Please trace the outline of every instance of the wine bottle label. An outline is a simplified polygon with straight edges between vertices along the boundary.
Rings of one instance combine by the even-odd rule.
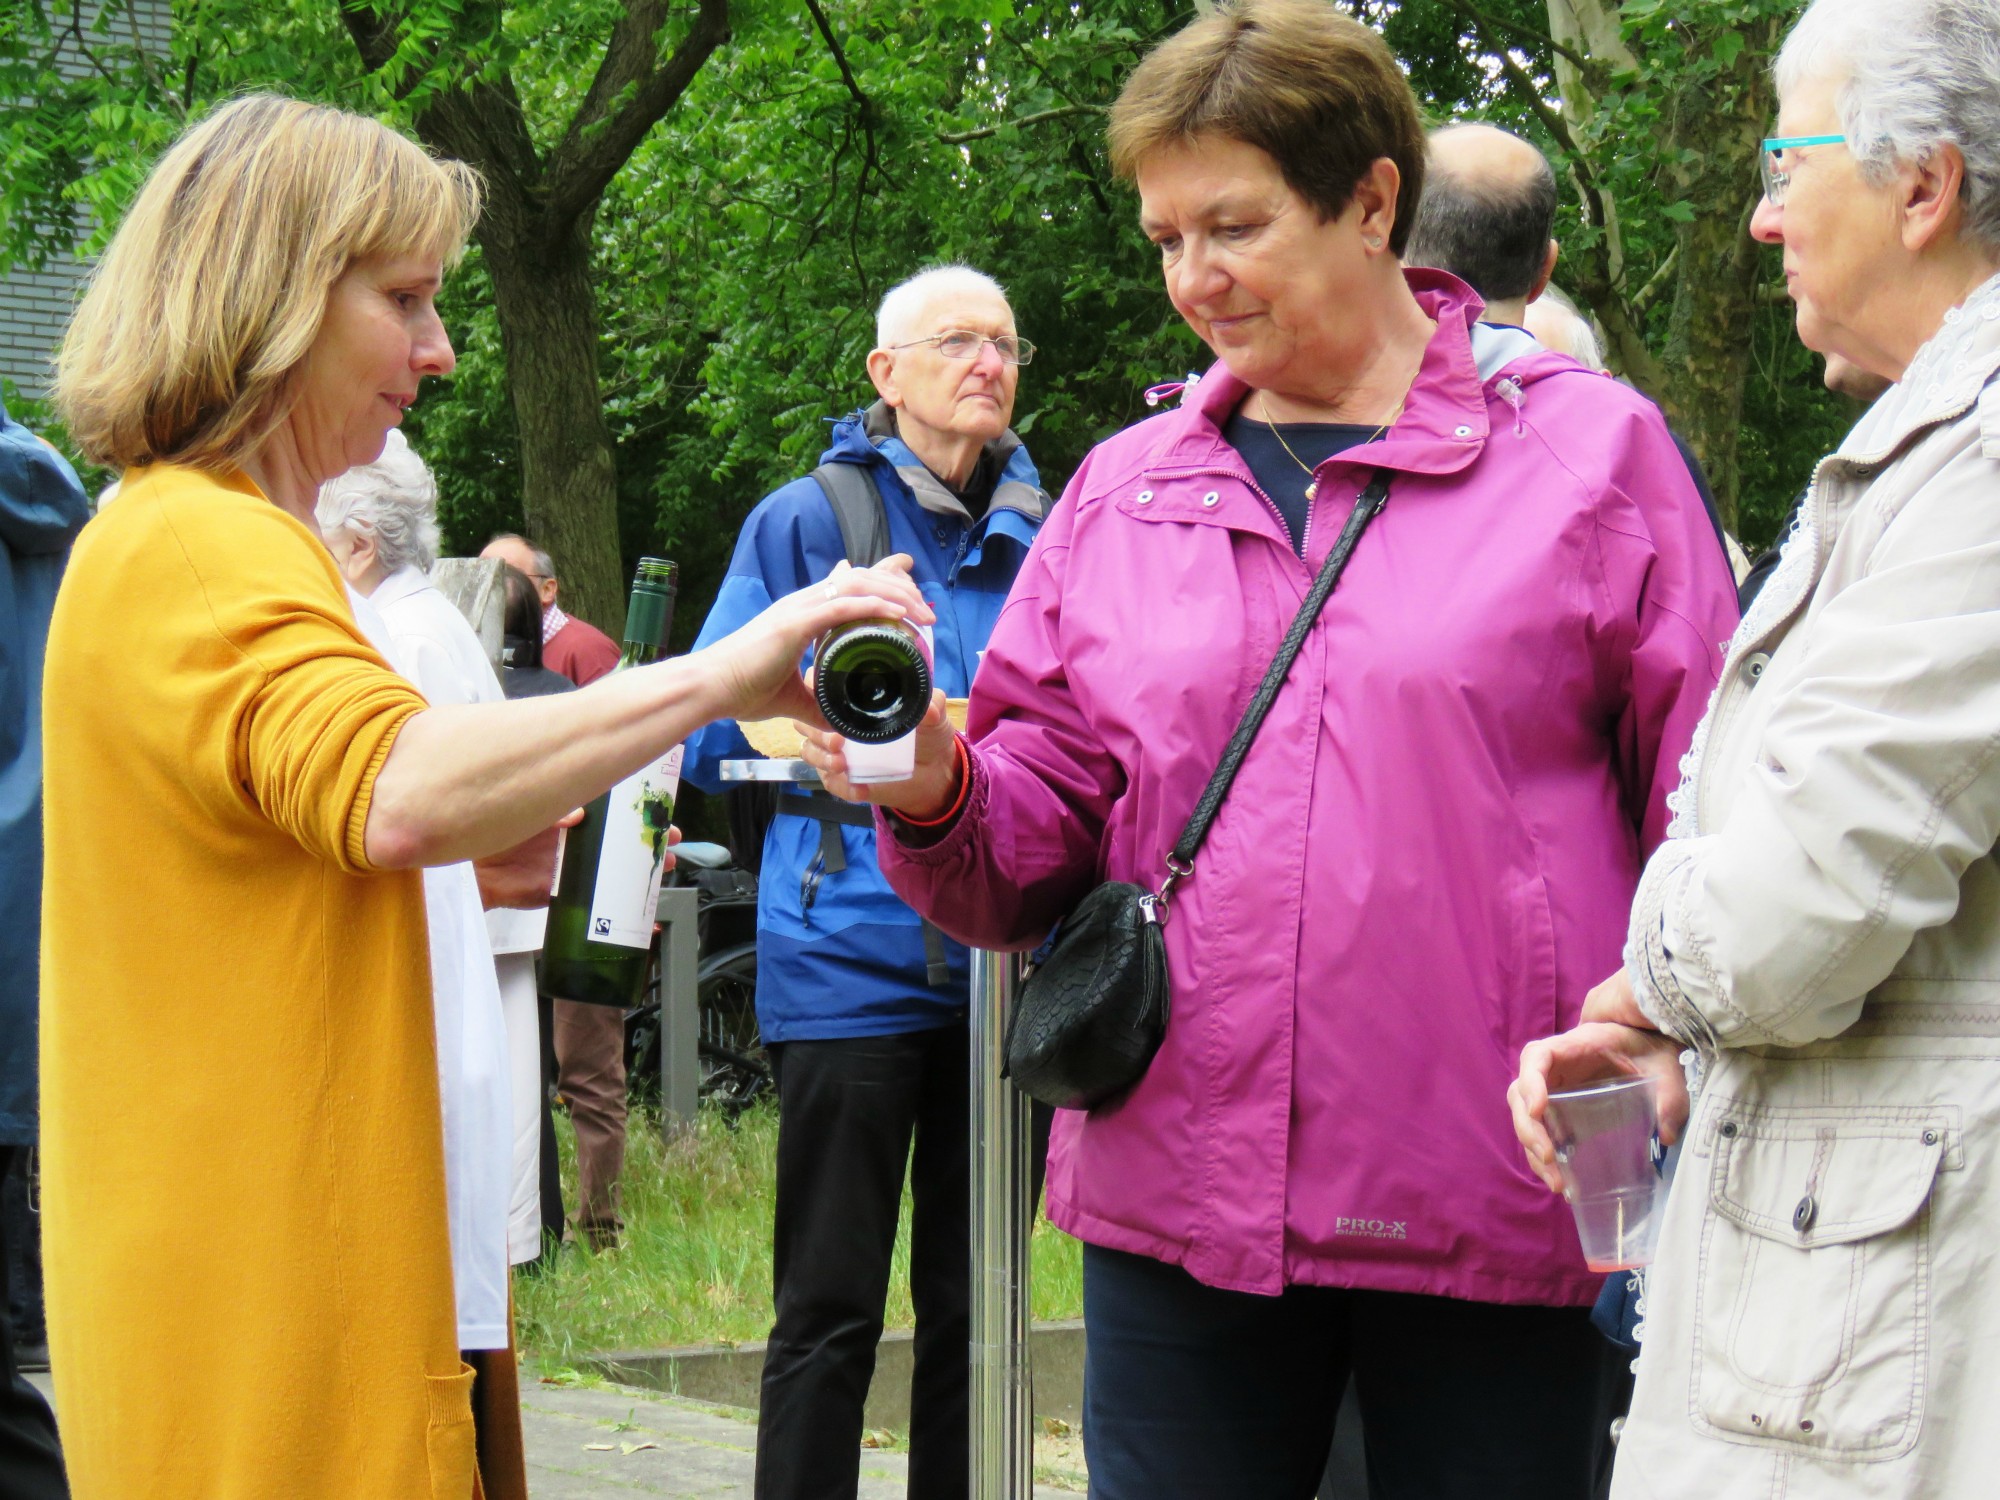
[[[590,941],[643,950],[652,944],[668,838],[684,751],[677,745],[661,759],[615,785],[609,794],[588,927]]]

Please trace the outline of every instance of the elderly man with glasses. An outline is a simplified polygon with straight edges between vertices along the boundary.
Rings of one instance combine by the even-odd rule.
[[[917,1500],[966,1495],[968,1282],[968,953],[922,922],[889,888],[877,865],[873,818],[820,792],[787,789],[762,841],[756,1006],[780,1098],[774,1273],[776,1315],[763,1374],[756,1485],[759,1500],[855,1494],[865,1399],[882,1322],[907,1162],[913,1200],[910,1278],[916,1317],[908,1493]],[[936,684],[953,697],[966,693],[987,638],[1049,503],[1026,450],[1009,427],[1020,369],[1033,355],[998,284],[961,265],[917,274],[884,297],[867,370],[881,399],[835,423],[820,468],[767,496],[750,515],[698,645],[725,636],[771,601],[824,576],[844,557],[859,566],[877,559],[853,552],[903,553],[936,617]],[[683,776],[714,790],[719,760],[753,754],[736,725],[723,721],[690,739]]]

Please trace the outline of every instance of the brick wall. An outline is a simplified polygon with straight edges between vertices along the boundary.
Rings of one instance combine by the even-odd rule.
[[[58,257],[37,273],[18,269],[0,277],[0,376],[31,398],[41,398],[47,388],[50,361],[90,267],[74,257]],[[128,0],[130,21],[122,14],[111,23],[122,28],[134,23],[146,47],[165,57],[169,50],[169,0]],[[66,40],[57,57],[58,70],[76,76],[89,68],[85,59]],[[94,0],[85,0],[82,28],[88,37],[99,12]]]

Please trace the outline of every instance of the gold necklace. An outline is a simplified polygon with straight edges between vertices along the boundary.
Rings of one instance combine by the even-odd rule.
[[[1316,470],[1299,458],[1284,437],[1278,423],[1273,420],[1263,393],[1258,392],[1259,400],[1264,422],[1287,455],[1308,477],[1309,481],[1304,493],[1309,504],[1316,499],[1317,485]],[[1381,439],[1402,414],[1404,403],[1400,403],[1389,419],[1375,430],[1359,447]]]

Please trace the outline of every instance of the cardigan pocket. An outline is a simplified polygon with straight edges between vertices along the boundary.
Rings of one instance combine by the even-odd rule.
[[[1836,1462],[1896,1458],[1912,1449],[1922,1423],[1930,1328],[1930,1198],[1956,1111],[1724,1105],[1711,1119],[1712,1162],[1699,1252],[1690,1404],[1698,1425],[1715,1434]]]
[[[427,1411],[426,1444],[431,1500],[470,1500],[474,1493],[477,1462],[472,1403],[475,1370],[461,1362],[457,1375],[426,1377]]]

